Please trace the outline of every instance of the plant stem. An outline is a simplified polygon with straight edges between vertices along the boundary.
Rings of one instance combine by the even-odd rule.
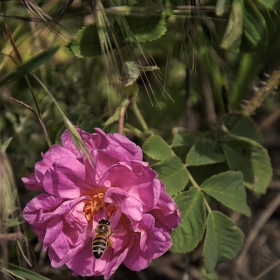
[[[31,93],[37,109],[37,113],[39,122],[42,128],[45,135],[46,140],[49,147],[53,146],[52,145],[52,144],[48,135],[47,130],[45,126],[44,121],[43,121],[40,109],[35,96],[31,85],[29,81],[28,77],[26,74],[25,78],[28,85],[29,89]]]
[[[264,84],[255,94],[248,102],[247,106],[245,106],[241,112],[243,114],[249,116],[253,114],[256,110],[257,108],[261,106],[261,105],[275,89],[279,86],[280,82],[280,67],[278,67],[271,75]]]
[[[201,191],[201,188],[200,187],[196,182],[188,170],[189,169],[185,169],[189,172],[188,173],[191,183],[193,184],[193,186],[197,188]],[[212,211],[207,201],[203,195],[203,199],[206,207],[209,213],[213,212]]]
[[[194,179],[188,170],[187,169],[190,180],[194,187],[198,188],[200,191],[200,187],[199,186]]]
[[[142,128],[144,132],[147,132],[149,129],[139,109],[138,108],[138,107],[135,101],[133,101],[132,104],[132,109],[134,112],[136,117]]]
[[[42,128],[45,135],[46,140],[49,147],[51,147],[51,142],[49,137],[45,126],[41,115],[40,109],[34,94],[32,87],[30,83],[27,75],[24,75],[25,79],[28,85],[29,89],[31,93],[37,109],[37,118]],[[6,20],[5,5],[4,1],[3,3],[2,1],[2,6],[4,17],[4,21],[6,30],[14,51],[17,59],[20,63],[22,63],[22,59],[20,54],[18,50],[16,45],[9,27]],[[34,110],[33,113],[35,112]]]
[[[119,116],[118,123],[118,132],[119,134],[123,134],[124,120],[125,113],[131,101],[129,100],[131,99],[126,98],[125,99],[120,106]]]

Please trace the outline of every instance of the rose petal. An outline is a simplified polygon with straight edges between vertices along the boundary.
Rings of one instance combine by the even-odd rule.
[[[35,176],[39,184],[42,184],[45,174],[48,169],[52,169],[53,162],[57,159],[64,158],[74,158],[75,156],[72,152],[62,147],[57,145],[53,145],[48,152],[47,152],[43,155],[43,160],[40,161],[35,164]]]
[[[63,223],[62,219],[58,216],[57,216],[52,219],[51,219],[47,225],[46,230],[45,236],[43,241],[44,249],[45,249],[55,241],[60,234],[63,228]]]
[[[106,179],[111,182],[111,186],[117,188],[123,189],[130,195],[142,201],[143,205],[145,205],[146,209],[151,209],[155,206],[158,201],[160,194],[161,186],[160,181],[156,178],[156,174],[153,170],[148,167],[146,167],[137,162],[133,162],[130,166],[124,163],[115,164],[105,173],[103,178],[101,181]],[[133,173],[133,168],[137,169],[138,173]]]
[[[79,157],[81,157],[81,151],[78,150],[70,134],[68,129],[64,131],[64,132],[61,136],[61,142],[63,147],[70,151],[74,154]],[[83,139],[86,145],[87,141],[91,139],[91,134],[86,132],[81,129],[80,129],[77,127],[75,127],[76,130],[80,135],[82,139],[82,141]],[[86,146],[88,146],[87,144]]]
[[[42,192],[44,191],[43,187],[39,184],[34,174],[32,174],[27,177],[20,178],[22,179],[22,180],[25,184],[27,189],[38,191],[42,191]]]
[[[55,196],[58,197],[70,199],[74,199],[79,197],[83,195],[83,190],[71,180],[66,176],[60,173],[50,169],[45,173],[44,179],[42,183],[44,188],[46,192]]]
[[[36,227],[41,227],[40,222],[41,224],[43,222],[38,220],[43,211],[45,211],[50,212],[55,210],[64,200],[65,199],[60,198],[56,198],[53,196],[46,194],[40,194],[29,202],[28,202],[23,211],[23,218],[29,223]]]

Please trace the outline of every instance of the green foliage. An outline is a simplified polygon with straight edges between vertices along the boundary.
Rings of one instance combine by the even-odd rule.
[[[235,225],[233,221],[226,216],[220,212],[216,211],[212,211],[212,212],[208,214],[207,221],[207,227],[204,248],[203,252],[204,262],[205,267],[208,273],[212,272],[217,264],[217,263],[230,260],[236,257],[242,246],[244,238],[243,232]]]
[[[186,155],[192,147],[196,141],[196,137],[195,137],[191,135],[181,135],[177,133],[177,134],[174,135],[173,140],[171,146],[172,149],[175,153],[177,155],[184,161],[185,161]]]
[[[12,264],[8,264],[8,266],[7,268],[3,267],[3,262],[4,261],[0,260],[1,266],[1,270],[5,271],[5,272],[18,278],[24,280],[49,280],[51,279],[41,276],[41,275],[34,272],[18,266]]]
[[[216,127],[215,131],[216,135],[215,137],[217,141],[225,141],[225,142],[234,140],[239,140],[246,141],[252,144],[256,142],[256,145],[263,142],[263,138],[262,134],[258,131],[255,123],[250,117],[235,113],[231,113],[221,118]]]
[[[234,0],[231,7],[231,11],[227,27],[221,46],[223,48],[233,52],[239,52],[241,43],[242,42],[243,24],[243,12],[244,14],[243,7],[243,0]]]
[[[131,85],[136,82],[136,81],[139,77],[140,76],[140,72],[139,68],[134,61],[127,61],[124,63],[122,77],[124,86],[128,86]]]
[[[255,4],[250,0],[246,0],[245,2],[244,0],[244,33],[245,41],[247,45],[250,49],[261,51],[262,51],[266,48],[267,42],[268,33],[265,19],[262,15],[258,10]]]
[[[153,16],[142,18],[144,17],[127,17],[125,18],[127,26],[129,27],[129,32],[134,35],[132,36],[128,36],[120,40],[123,42],[127,42],[131,43],[135,42],[135,40],[138,42],[144,42],[158,39],[165,34],[167,30],[166,23],[166,19],[164,13],[163,13],[159,16]]]
[[[0,133],[4,143],[0,151],[7,151],[16,173],[16,184],[23,190],[20,178],[33,172],[34,163],[40,159],[40,153],[48,150],[41,126],[24,104],[28,104],[33,109],[39,107],[37,115],[41,115],[53,143],[59,143],[61,134],[67,126],[79,147],[85,149],[73,126],[76,125],[89,132],[94,132],[94,127],[103,127],[106,132],[118,132],[117,122],[125,114],[123,131],[139,145],[144,141],[143,150],[151,160],[151,165],[165,185],[168,193],[173,196],[180,210],[182,223],[172,233],[172,252],[189,253],[202,241],[204,261],[207,272],[213,271],[217,263],[235,258],[243,245],[243,233],[231,220],[219,211],[212,211],[212,201],[218,210],[228,206],[227,213],[233,211],[249,216],[251,212],[247,204],[247,193],[265,194],[272,176],[272,168],[268,153],[261,145],[264,140],[253,119],[238,112],[241,101],[248,98],[262,71],[270,71],[280,65],[278,34],[280,23],[276,9],[280,9],[280,0],[218,0],[215,5],[201,10],[190,7],[188,1],[171,0],[165,1],[132,1],[106,2],[108,6],[94,10],[89,1],[83,1],[78,16],[75,9],[64,10],[70,13],[71,22],[60,21],[61,14],[57,17],[65,29],[60,33],[59,25],[46,23],[47,27],[64,37],[64,31],[75,34],[68,44],[68,49],[62,48],[51,63],[47,60],[58,50],[48,46],[57,44],[44,37],[41,46],[48,49],[13,69],[14,65],[11,61],[13,47],[7,35],[1,37],[1,58],[0,69],[2,74],[0,86],[4,86],[0,95]],[[15,43],[22,57],[30,50],[32,55],[38,52],[38,46],[34,39],[42,40],[40,35],[28,34],[25,21],[20,28],[16,19],[9,18],[9,24]],[[7,206],[2,209],[7,217],[18,210],[15,204],[16,192],[8,189],[4,194]],[[21,279],[47,279],[9,265],[9,273]],[[263,112],[267,115],[280,103],[278,94],[260,108],[256,120],[260,120]],[[7,1],[7,15],[27,16],[14,1]],[[226,89],[233,114],[225,114],[221,93],[222,86]],[[26,82],[21,78],[32,72],[43,82],[39,85],[31,77],[30,82],[35,96],[30,94]],[[20,224],[22,219],[5,217],[3,223],[9,228]],[[6,184],[9,188],[15,182],[11,176],[7,176]],[[132,91],[140,91],[136,99],[132,100]],[[10,96],[24,103],[12,104]],[[222,116],[218,123],[208,116]],[[84,22],[89,22],[93,18],[92,23],[83,26]],[[222,20],[216,20],[214,13]],[[46,93],[44,86],[49,90],[50,94]],[[136,113],[135,104],[140,108]],[[207,13],[211,9],[211,18]],[[27,197],[23,196],[23,201],[27,201]]]
[[[172,244],[171,251],[179,253],[184,253],[192,251],[202,239],[205,229],[206,233],[203,255],[207,272],[213,271],[217,263],[230,260],[236,256],[242,247],[244,236],[241,230],[227,217],[219,211],[212,211],[208,201],[210,197],[231,209],[247,216],[252,215],[247,203],[247,196],[245,186],[259,193],[265,192],[272,175],[272,169],[267,152],[259,143],[264,140],[251,118],[236,113],[232,113],[222,117],[218,122],[214,131],[203,138],[187,135],[175,134],[171,145],[168,145],[160,136],[150,136],[143,145],[143,151],[150,157],[159,162],[151,166],[157,171],[160,179],[166,184],[168,193],[175,196],[175,201],[180,209],[182,224],[172,232]],[[186,165],[182,164],[181,158],[186,158]],[[178,156],[173,155],[171,148],[175,151]],[[187,184],[192,185],[186,192]],[[222,170],[216,167],[222,165]],[[197,175],[194,168],[198,168]]]
[[[0,87],[6,85],[19,79],[28,74],[38,67],[52,56],[55,54],[59,47],[55,47],[41,53],[16,67],[0,80]]]
[[[146,140],[142,147],[143,151],[150,157],[153,159],[158,160],[162,160],[173,155],[172,149],[169,146],[160,136],[156,135],[148,138],[147,142]]]
[[[80,58],[91,57],[101,56],[102,53],[99,39],[96,25],[92,24],[91,24],[84,26],[73,38],[69,43],[67,46],[76,56]]]
[[[163,181],[166,186],[167,190],[167,192],[171,195],[175,195],[177,194],[184,189],[187,184],[189,180],[188,173],[183,164],[181,160],[176,156],[172,156],[167,158],[166,158],[156,164],[152,165],[153,169],[158,173],[159,179]]]
[[[213,176],[204,182],[201,186],[202,191],[206,193],[219,201],[228,207],[247,216],[250,216],[251,212],[247,204],[247,197],[246,192],[243,185],[243,177],[241,172],[228,171],[228,172],[221,173],[215,176]]]
[[[223,15],[225,11],[229,8],[231,3],[230,0],[218,0],[216,6],[216,15],[219,16]]]
[[[201,191],[194,187],[192,187],[187,191],[181,193],[175,197],[175,201],[179,208],[181,212],[181,217],[182,223],[172,233],[172,241],[173,239],[171,250],[178,253],[184,253],[192,251],[198,244],[202,239],[206,224],[206,214],[205,207],[203,201],[203,195]]]
[[[255,4],[250,0],[242,1],[244,0],[234,0],[231,7],[231,11],[229,20],[225,34],[222,42],[221,47],[233,52],[239,52],[242,44],[243,47],[255,50],[262,51],[266,48],[267,40],[268,33],[265,19],[262,15],[258,10]]]
[[[244,182],[245,186],[254,191],[260,193],[265,193],[266,190],[272,177],[272,171],[270,159],[266,150],[261,146],[254,145],[250,145],[246,142],[239,141],[231,144],[232,145],[224,145],[224,151],[226,158],[228,164],[231,170],[237,170],[242,171],[244,178]]]
[[[225,158],[223,154],[221,145],[211,140],[207,139],[201,139],[199,138],[190,150],[186,158],[186,165],[191,166],[204,165],[217,163],[225,161]]]
[[[280,1],[278,0],[257,0],[261,3],[266,7],[272,9],[280,9]]]
[[[116,40],[120,47],[124,47],[131,43],[148,41],[155,40],[159,38],[165,34],[166,30],[166,20],[164,14],[160,16],[150,17],[143,20],[143,18],[128,17],[122,20],[120,24],[125,25],[126,32],[124,33],[117,21],[115,22],[114,31],[114,36],[110,27],[104,28],[103,32],[109,37],[112,49],[115,49],[116,47],[114,40]],[[102,48],[100,42],[100,38],[98,32],[98,27],[94,24],[90,24],[83,27],[72,39],[67,46],[76,56],[80,58],[89,57],[96,57],[102,55]],[[112,37],[115,36],[115,39]]]
[[[5,152],[9,145],[12,140],[12,137],[11,137],[5,141],[0,147],[0,152]]]
[[[7,228],[12,227],[19,225],[23,223],[25,223],[25,221],[21,221],[17,218],[9,218],[11,219],[7,219],[6,222],[6,226]]]

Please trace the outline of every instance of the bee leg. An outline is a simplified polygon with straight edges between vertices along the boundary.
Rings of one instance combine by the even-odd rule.
[[[108,241],[108,245],[106,246],[110,247],[108,246],[113,246],[114,244],[112,240],[110,238]]]

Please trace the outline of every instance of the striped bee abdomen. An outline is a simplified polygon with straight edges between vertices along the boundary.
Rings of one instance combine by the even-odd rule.
[[[105,235],[97,234],[93,240],[92,245],[92,252],[95,258],[98,259],[102,256],[105,250],[108,246],[108,240]]]
[[[106,249],[112,242],[109,242],[109,238],[111,234],[112,236],[113,231],[111,230],[110,223],[108,220],[104,220],[102,219],[99,223],[95,230],[96,234],[92,242],[92,252],[95,258],[97,259],[101,258],[104,253]]]

